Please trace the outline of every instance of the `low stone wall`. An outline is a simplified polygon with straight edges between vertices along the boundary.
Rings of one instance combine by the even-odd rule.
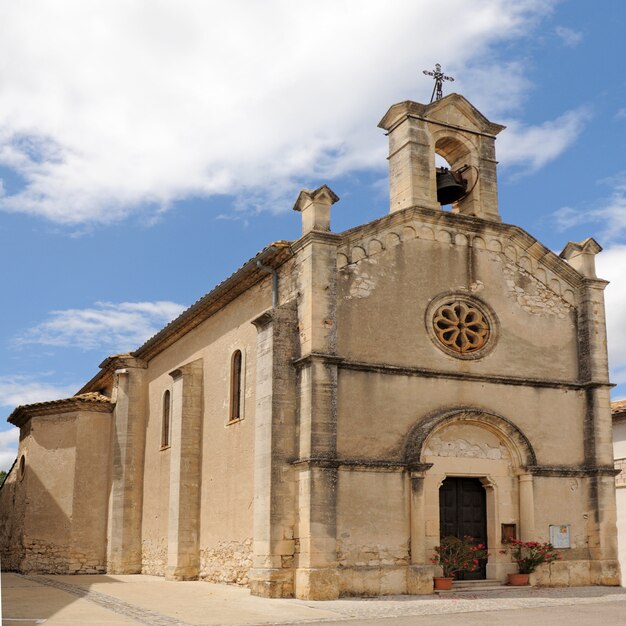
[[[247,586],[249,572],[252,565],[252,538],[240,542],[232,541],[219,543],[214,547],[202,549],[200,553],[200,579],[210,582],[227,583]]]
[[[552,587],[567,586],[611,585],[616,586],[620,585],[620,569],[618,560],[597,561],[593,560],[564,560],[542,565],[530,576],[530,584],[534,586]]]
[[[94,556],[82,552],[70,550],[67,546],[62,546],[34,539],[25,538],[23,557],[18,569],[21,573],[46,574],[94,574],[106,572],[106,564]]]

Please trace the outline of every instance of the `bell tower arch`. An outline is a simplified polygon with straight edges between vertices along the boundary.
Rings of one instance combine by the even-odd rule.
[[[462,96],[457,94],[451,94],[428,105],[407,101],[393,105],[378,124],[386,131],[389,139],[390,213],[414,206],[438,210],[441,206],[437,199],[437,180],[435,162],[435,152],[447,160],[453,171],[463,170],[461,175],[467,182],[467,193],[457,202],[453,203],[453,212],[501,222],[498,209],[495,147],[495,137],[506,127],[491,122]]]

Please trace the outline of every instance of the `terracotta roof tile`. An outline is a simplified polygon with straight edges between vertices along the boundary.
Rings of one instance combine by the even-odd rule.
[[[27,422],[33,415],[45,415],[50,413],[54,413],[56,408],[60,412],[65,412],[77,409],[85,405],[93,405],[93,410],[104,411],[110,410],[112,406],[111,399],[97,392],[87,392],[70,397],[55,400],[33,403],[16,407],[7,420],[9,422],[17,426],[21,426]]]
[[[626,417],[626,400],[622,400],[620,401],[616,401],[611,403],[611,412],[613,416],[621,416],[623,413]]]

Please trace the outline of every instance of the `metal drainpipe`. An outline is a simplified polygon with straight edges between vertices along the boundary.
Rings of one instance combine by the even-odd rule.
[[[260,259],[256,261],[256,266],[267,272],[272,274],[272,308],[275,309],[278,305],[278,288],[279,284],[278,279],[278,271],[262,263]],[[281,241],[272,243],[269,247],[269,249],[284,248],[289,247],[289,243]]]

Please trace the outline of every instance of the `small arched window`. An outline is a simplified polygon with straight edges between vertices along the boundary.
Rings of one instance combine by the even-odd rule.
[[[230,394],[230,408],[229,421],[237,420],[241,418],[242,367],[242,353],[240,350],[236,350],[233,354],[231,360]]]
[[[163,396],[162,419],[162,426],[161,447],[164,448],[170,446],[171,401],[171,395],[169,390],[166,390]]]

